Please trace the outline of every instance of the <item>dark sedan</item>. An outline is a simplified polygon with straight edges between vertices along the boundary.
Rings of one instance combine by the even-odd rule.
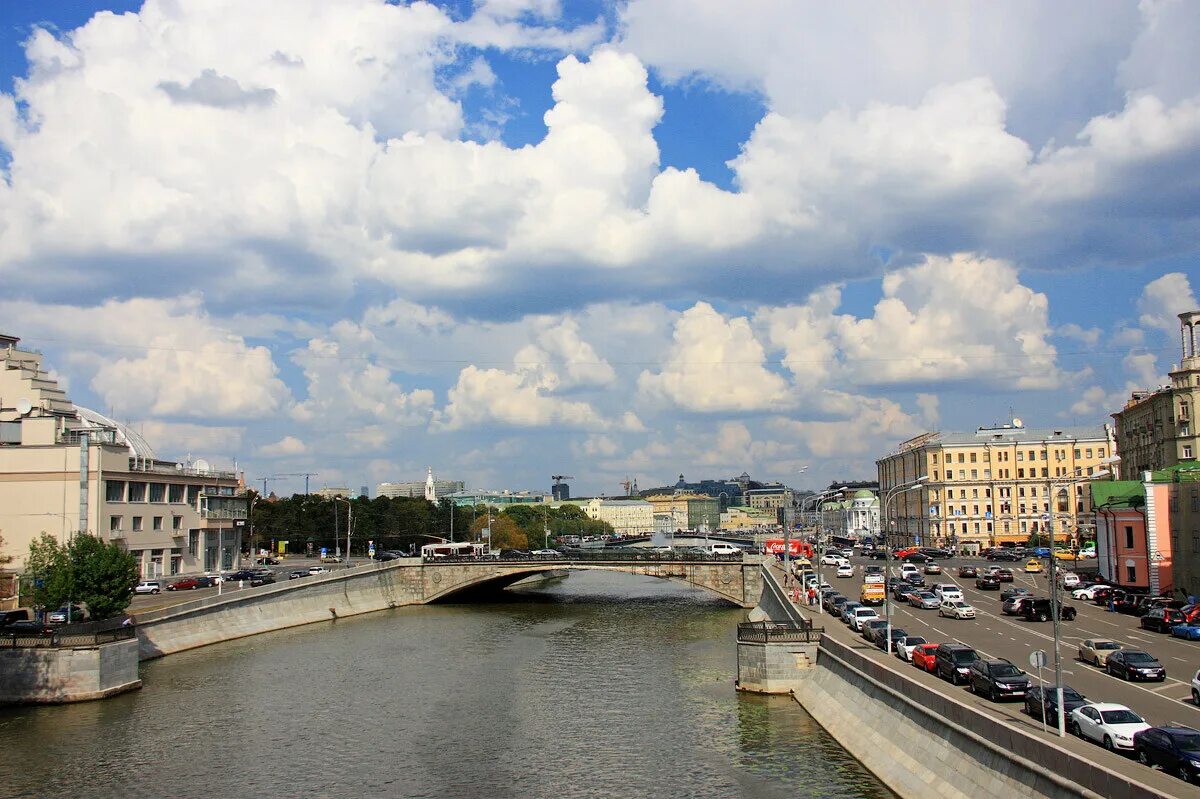
[[[1009,550],[1000,549],[996,549],[991,551],[987,554],[986,559],[990,561],[1009,561],[1014,562],[1020,559],[1020,555]]]
[[[1000,599],[1002,602],[1006,602],[1017,596],[1029,595],[1031,592],[1029,589],[1021,587],[1012,587],[1001,592]]]
[[[1140,620],[1140,626],[1144,629],[1164,633],[1170,633],[1171,627],[1185,623],[1185,615],[1179,610],[1162,607],[1156,607],[1150,609]]]
[[[1110,654],[1105,662],[1105,669],[1110,675],[1118,676],[1130,681],[1143,680],[1166,681],[1166,671],[1162,664],[1147,652],[1139,650],[1123,649]]]
[[[273,584],[275,581],[273,574],[255,574],[250,580],[250,585],[253,587],[269,584]]]
[[[1000,580],[994,575],[986,574],[977,577],[975,581],[976,588],[979,590],[1000,590]]]
[[[1177,776],[1185,782],[1194,783],[1200,776],[1200,731],[1186,726],[1172,724],[1160,727],[1155,727],[1135,733],[1133,737],[1134,749],[1138,760],[1143,764],[1152,767],[1156,765],[1161,767],[1163,771]]]
[[[902,578],[909,586],[918,587],[922,587],[926,585],[926,582],[923,576],[917,572],[912,572]]]
[[[874,634],[873,640],[876,646],[881,650],[887,651],[887,632],[885,628]],[[897,627],[893,627],[891,632],[892,646],[892,651],[895,652],[897,647],[897,642],[904,638],[908,637],[907,632],[902,629]]]
[[[1005,582],[1010,583],[1014,582],[1014,576],[1012,570],[1005,568],[999,568],[994,573],[997,578],[1003,583]]]
[[[1040,721],[1044,719],[1047,724],[1057,724],[1058,720],[1056,689],[1052,686],[1048,686],[1044,689],[1039,686],[1034,686],[1027,691],[1025,699],[1025,710],[1032,717]],[[1068,715],[1075,709],[1087,703],[1086,698],[1068,685],[1063,687],[1063,704]]]
[[[885,635],[888,622],[884,619],[874,619],[863,623],[861,636],[869,642],[874,643],[877,636],[881,637]]]
[[[978,571],[976,567],[972,566],[960,566],[958,569],[958,577],[963,578],[974,578],[978,576]]]
[[[1023,697],[1029,689],[1030,681],[1025,673],[1009,661],[1004,659],[992,660],[978,659],[971,664],[968,676],[968,688],[972,693],[987,696],[993,703],[1009,697]]]

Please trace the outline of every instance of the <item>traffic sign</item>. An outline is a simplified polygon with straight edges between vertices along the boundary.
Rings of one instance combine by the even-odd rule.
[[[1048,521],[1052,518],[1051,517],[1049,513],[1045,513],[1041,514],[1041,520],[1044,521]]]
[[[1031,667],[1040,669],[1046,666],[1048,662],[1048,657],[1046,652],[1042,650],[1036,650],[1029,655],[1029,663]]]

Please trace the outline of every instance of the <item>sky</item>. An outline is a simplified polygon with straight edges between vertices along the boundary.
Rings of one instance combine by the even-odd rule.
[[[626,477],[645,487],[746,473],[804,488],[875,476],[875,460],[925,430],[970,430],[1019,416],[1028,427],[1105,424],[1133,389],[1160,385],[1180,355],[1177,313],[1196,308],[1200,279],[1200,4],[1183,0],[804,2],[492,0],[396,3],[373,0],[176,0],[30,3],[0,0],[0,330],[39,350],[73,401],[133,425],[164,459],[200,458],[245,470],[248,480],[309,471],[315,488],[423,478],[426,468],[477,489],[549,490],[550,474],[571,474],[574,494],[618,494]],[[268,483],[278,493],[302,490],[302,477]]]

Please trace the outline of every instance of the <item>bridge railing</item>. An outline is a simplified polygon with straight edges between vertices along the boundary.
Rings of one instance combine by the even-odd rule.
[[[87,632],[75,631],[59,631],[40,633],[0,633],[0,649],[90,647],[122,640],[128,640],[136,637],[135,627],[131,625],[112,629]]]
[[[452,563],[533,563],[606,562],[655,562],[738,563],[743,562],[743,554],[713,554],[678,551],[671,552],[635,551],[615,551],[611,549],[580,549],[567,551],[557,555],[512,555],[500,557],[492,556],[474,557],[470,556],[429,558],[422,561],[427,564]]]
[[[811,623],[781,622],[764,621],[739,623],[737,627],[737,641],[749,643],[817,643],[824,632],[823,627],[814,627]]]

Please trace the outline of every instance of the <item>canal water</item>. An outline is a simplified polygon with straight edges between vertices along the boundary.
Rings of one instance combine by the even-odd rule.
[[[105,701],[66,706],[0,710],[0,795],[7,797],[521,797],[557,799],[564,797],[892,797],[791,699],[738,695],[732,687],[736,669],[735,628],[743,613],[696,590],[648,577],[581,571],[490,603],[406,608],[268,634],[171,656],[142,666],[144,690]]]

